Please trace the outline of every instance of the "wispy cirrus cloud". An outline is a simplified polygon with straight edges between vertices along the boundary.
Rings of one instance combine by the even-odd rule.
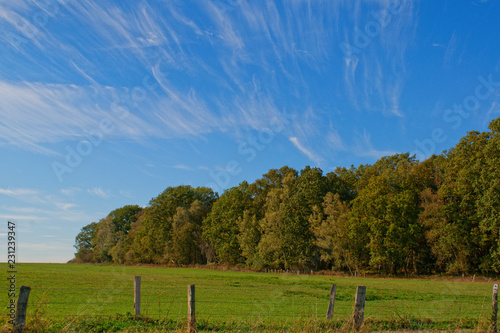
[[[1,207],[4,213],[2,217],[17,220],[22,220],[35,222],[44,222],[44,226],[47,228],[51,228],[54,221],[58,221],[79,222],[91,219],[91,215],[78,208],[77,204],[60,201],[54,201],[58,199],[51,196],[51,200],[47,200],[45,204],[41,205],[35,204],[23,206],[10,206],[4,205]]]
[[[225,44],[230,48],[237,53],[243,51],[245,47],[243,40],[238,31],[235,27],[232,20],[230,19],[229,14],[226,10],[216,5],[215,2],[209,1],[205,3],[209,12],[213,21],[217,26],[217,37]]]
[[[71,28],[75,35],[82,34],[85,25],[85,38],[76,43],[48,25],[36,40],[49,41],[42,53],[44,61],[29,60],[51,72],[50,78],[57,83],[34,81],[30,78],[0,81],[0,115],[0,143],[19,146],[47,154],[58,154],[47,148],[49,143],[83,139],[86,132],[96,129],[103,118],[110,117],[116,126],[108,138],[126,138],[132,140],[145,140],[154,138],[203,137],[210,133],[229,133],[237,140],[248,131],[264,129],[281,110],[291,109],[302,115],[282,132],[287,137],[295,137],[303,149],[316,134],[322,123],[331,120],[329,112],[316,113],[319,93],[311,86],[318,77],[326,96],[338,83],[348,91],[352,104],[357,107],[399,117],[404,116],[400,102],[405,77],[404,58],[415,25],[411,0],[405,0],[403,13],[392,17],[391,24],[372,42],[382,45],[384,52],[376,53],[364,52],[358,56],[344,59],[331,56],[331,43],[353,38],[354,25],[363,27],[365,21],[359,4],[346,1],[324,2],[319,6],[299,1],[260,4],[243,1],[230,12],[211,2],[195,6],[172,2],[159,4],[145,3],[127,4],[91,1],[69,3],[58,17],[51,18],[54,27]],[[149,75],[156,88],[147,91],[143,100],[129,102],[133,88],[143,88],[144,75]],[[328,134],[326,145],[337,151],[345,148],[338,134]],[[116,103],[131,110],[129,117],[120,120],[112,109]],[[344,60],[344,78],[337,79],[332,71],[333,64]],[[73,59],[66,69],[57,59],[63,58]],[[382,1],[376,3],[382,9],[389,5]],[[7,14],[15,9],[2,7]],[[200,10],[200,15],[191,15],[195,9]],[[353,25],[343,25],[345,19]]]
[[[331,150],[336,151],[343,151],[347,150],[347,147],[345,143],[337,130],[331,129],[328,133],[326,137],[326,140],[328,145]]]
[[[71,209],[72,208],[76,207],[76,204],[72,203],[62,202],[55,202],[54,205],[58,208],[64,211],[67,211]]]
[[[352,147],[353,152],[358,156],[367,157],[378,159],[384,156],[388,156],[393,155],[397,153],[396,151],[388,150],[379,150],[375,148],[371,140],[371,136],[365,129],[362,134],[358,136],[354,139],[354,143]]]
[[[0,218],[4,220],[15,221],[38,221],[45,220],[48,218],[35,215],[29,215],[9,214],[0,214]]]
[[[191,171],[193,170],[193,168],[189,166],[182,164],[178,164],[171,167],[173,167],[173,168],[182,170]]]
[[[19,188],[0,188],[0,195],[4,195],[12,198],[18,200],[32,204],[43,204],[47,203],[45,196],[39,191],[35,189]]]
[[[500,114],[500,99],[492,102],[491,105],[486,113],[486,114],[483,119],[483,125],[486,126],[489,122]]]
[[[0,98],[2,102],[0,106],[1,119],[0,126],[0,140],[9,144],[22,146],[45,153],[54,153],[40,145],[43,143],[82,138],[86,132],[98,129],[100,121],[105,118],[112,118],[115,128],[114,135],[130,136],[153,135],[160,133],[158,129],[132,114],[125,120],[119,119],[115,112],[110,110],[112,105],[109,101],[119,94],[119,90],[105,87],[81,87],[74,85],[31,83],[26,82],[15,84],[0,81]],[[95,103],[105,105],[108,110],[101,110]],[[95,90],[99,91],[96,96]]]
[[[0,188],[0,195],[5,195],[13,197],[31,196],[39,194],[37,190],[20,188],[10,189],[12,188]]]
[[[351,104],[358,109],[362,108],[369,111],[379,112],[385,115],[400,117],[404,116],[400,103],[402,91],[406,77],[406,66],[405,59],[407,50],[415,38],[417,23],[415,16],[416,4],[413,0],[402,0],[399,4],[398,10],[392,12],[388,9],[394,6],[394,2],[388,1],[379,1],[379,8],[370,13],[380,13],[381,19],[386,21],[383,25],[374,15],[359,17],[360,12],[355,10],[349,12],[353,15],[350,19],[352,29],[343,28],[342,38],[356,51],[349,54],[344,54],[344,76],[345,88],[349,95]],[[366,32],[374,27],[379,27],[378,33]]]
[[[137,61],[151,71],[160,88],[149,93],[126,120],[117,120],[111,109],[115,100],[129,107],[120,97],[130,94],[130,88],[99,84],[105,78],[94,69],[102,65],[105,58],[89,60],[87,52],[63,39],[51,44],[44,54],[48,57],[66,55],[73,59],[70,67],[75,74],[89,82],[90,86],[23,81],[15,82],[0,81],[3,103],[0,107],[4,118],[0,125],[0,141],[48,154],[58,154],[43,146],[47,143],[83,139],[84,133],[98,128],[99,121],[109,116],[117,123],[111,137],[126,137],[131,139],[199,136],[207,133],[232,131],[236,133],[245,128],[259,129],[268,124],[278,109],[273,100],[265,93],[267,82],[262,86],[248,88],[244,81],[248,79],[245,66],[264,60],[259,67],[266,69],[271,67],[264,57],[257,59],[245,56],[244,40],[249,38],[248,30],[241,36],[235,26],[234,19],[216,7],[212,8],[212,18],[220,41],[226,48],[212,63],[203,60],[203,55],[193,51],[190,47],[190,43],[180,36],[186,29],[209,45],[214,42],[197,23],[183,14],[182,9],[171,4],[167,5],[173,20],[166,20],[147,4],[138,5],[137,11],[126,11],[116,5],[88,1],[68,4],[68,10],[76,22],[85,22],[89,32],[87,36],[94,48],[102,45],[107,55],[121,63],[131,64]],[[187,76],[201,76],[201,82],[215,83],[216,95],[201,94],[198,87],[179,87],[179,80],[172,81],[169,76],[172,70],[187,70]],[[287,38],[286,29],[276,26],[268,40],[276,47]],[[214,68],[229,63],[226,76],[221,78]],[[289,46],[275,54],[279,57],[286,55],[296,57]],[[267,9],[266,16],[279,15],[272,6]],[[251,81],[258,82],[259,78],[255,76]],[[239,90],[239,94],[233,94],[235,88]],[[232,59],[227,63],[222,59]]]
[[[94,57],[84,45],[74,44],[72,40],[58,36],[48,27],[32,36],[32,42],[39,43],[46,41],[41,60],[30,58],[30,62],[51,72],[49,77],[58,81],[69,81],[66,72],[56,60],[64,57],[73,59],[69,67],[71,74],[90,82],[89,87],[78,84],[35,82],[25,79],[17,81],[0,81],[1,114],[0,131],[0,142],[19,146],[47,154],[58,154],[43,146],[48,143],[82,139],[84,133],[98,128],[99,121],[108,116],[117,122],[111,137],[144,138],[195,136],[231,130],[238,134],[240,128],[260,128],[274,116],[277,108],[269,97],[261,92],[268,90],[265,86],[248,90],[246,65],[253,64],[267,70],[272,67],[265,54],[257,59],[247,54],[246,42],[255,43],[249,30],[260,30],[259,23],[265,22],[266,18],[280,16],[274,5],[267,6],[263,12],[255,7],[254,23],[237,29],[238,21],[210,2],[207,5],[214,28],[206,28],[184,14],[185,8],[171,3],[165,5],[164,15],[159,15],[159,10],[145,3],[132,5],[134,11],[116,4],[88,1],[68,3],[58,17],[50,17],[54,25],[69,25],[78,35],[82,25],[73,26],[71,22],[84,23],[86,40],[96,49],[103,51],[100,58]],[[112,76],[127,78],[128,74],[120,68],[137,68],[138,64],[153,74],[160,88],[150,92],[126,120],[116,121],[116,115],[110,110],[116,101],[129,107],[121,96],[130,95],[131,88],[103,84],[102,81],[113,82]],[[285,56],[293,58],[297,56],[287,38],[292,36],[285,26],[266,24],[267,40],[275,50],[275,60]],[[197,80],[215,85],[216,95],[201,93],[199,87],[191,86],[181,87],[178,80],[172,81],[169,77],[172,71],[186,71],[186,82]],[[11,7],[3,9],[1,17],[13,25],[30,18],[29,6],[19,13]],[[210,62],[193,47],[193,42],[217,49],[220,44],[224,46]],[[227,75],[222,77],[215,67],[225,67]],[[109,61],[114,61],[114,72],[110,72]],[[249,18],[250,9],[241,7]],[[285,24],[291,24],[291,18],[287,16]],[[212,29],[215,37],[206,32]],[[279,47],[286,40],[287,46]],[[68,12],[72,20],[67,22]],[[259,81],[256,75],[251,81]]]
[[[105,199],[110,197],[111,196],[109,192],[110,191],[106,191],[99,187],[99,188],[86,189],[89,194],[95,195],[101,198]]]
[[[69,188],[64,188],[60,190],[61,193],[67,196],[73,196],[82,191],[82,189],[77,187],[71,187]]]
[[[317,165],[321,164],[323,159],[313,151],[312,150],[307,148],[301,143],[297,137],[290,137],[289,140],[293,143],[295,147]]]
[[[450,64],[452,58],[457,50],[459,44],[459,40],[457,36],[456,31],[454,31],[446,47],[446,50],[444,55],[443,56],[443,60],[444,64]]]

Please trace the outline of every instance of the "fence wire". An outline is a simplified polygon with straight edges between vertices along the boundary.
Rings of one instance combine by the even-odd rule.
[[[301,318],[325,318],[329,300],[329,288],[307,290],[304,286],[293,285],[267,286],[269,293],[254,293],[255,288],[242,285],[234,286],[223,284],[219,286],[207,286],[200,282],[196,286],[196,318],[234,321],[251,320],[255,321],[264,320],[293,320]],[[48,319],[66,320],[88,316],[111,315],[134,313],[134,287],[132,281],[122,281],[117,283],[100,286],[81,285],[58,287],[46,287],[36,284],[32,287],[28,310],[28,314],[32,315],[36,313]],[[426,318],[432,317],[437,308],[444,313],[452,308],[456,316],[479,318],[487,316],[489,311],[487,296],[477,296],[478,302],[483,305],[472,310],[463,304],[465,297],[459,294],[427,295],[401,295],[401,299],[378,299],[376,289],[371,293],[368,287],[365,317],[380,318],[407,318],[411,317]],[[149,285],[146,277],[141,284],[141,314],[154,319],[170,319],[180,321],[187,319],[187,286],[168,284],[161,286]],[[334,316],[348,318],[352,313],[354,302],[353,288],[349,287],[350,298],[343,293],[336,299]],[[420,297],[423,302],[405,302]],[[429,298],[431,303],[425,305]],[[342,290],[342,286],[338,286],[338,290]]]

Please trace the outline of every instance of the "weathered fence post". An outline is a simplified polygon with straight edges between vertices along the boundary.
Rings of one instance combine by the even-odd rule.
[[[328,319],[326,320],[331,320],[333,316],[335,299],[336,293],[336,284],[333,284],[331,290],[328,308],[326,318]]]
[[[12,333],[22,333],[26,322],[26,314],[30,290],[30,287],[25,286],[21,286],[19,295],[18,299],[16,315],[15,323],[13,328]]]
[[[140,315],[141,295],[141,276],[135,276],[134,279],[134,314],[136,315]]]
[[[361,328],[364,318],[365,303],[366,295],[366,286],[358,286],[357,289],[355,300],[355,305],[353,318],[354,320],[353,327],[355,331],[357,331]]]
[[[498,305],[497,301],[498,297],[498,286],[496,283],[493,287],[492,302],[492,316],[491,318],[492,324],[490,332],[497,333],[497,325]]]
[[[194,332],[196,332],[196,327],[195,306],[195,286],[196,285],[192,284],[188,286],[188,331],[189,333]]]

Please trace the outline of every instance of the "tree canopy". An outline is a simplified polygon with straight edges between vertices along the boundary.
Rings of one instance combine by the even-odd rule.
[[[325,175],[321,169],[307,166],[299,171],[287,166],[270,170],[251,184],[246,181],[223,192],[220,196],[209,188],[185,186],[168,187],[144,208],[129,205],[114,210],[104,218],[83,227],[75,242],[75,259],[80,262],[149,263],[180,265],[214,263],[246,266],[255,269],[269,268],[310,270],[329,269],[356,272],[366,271],[390,274],[467,273],[498,274],[500,268],[500,118],[491,121],[487,132],[470,132],[449,150],[420,162],[408,153],[382,157],[372,165],[340,167]]]

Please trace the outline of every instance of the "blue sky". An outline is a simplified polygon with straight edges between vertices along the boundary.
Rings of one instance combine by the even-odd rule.
[[[384,155],[411,151],[421,160],[451,147],[470,130],[485,131],[490,120],[500,116],[500,1],[404,1],[249,1],[237,0],[175,1],[0,0],[0,219],[4,225],[0,233],[6,259],[7,220],[17,222],[19,262],[65,262],[73,257],[75,237],[83,226],[106,216],[110,211],[127,204],[145,205],[170,185],[212,186],[218,193],[245,180],[253,181],[270,169],[287,165],[299,170],[307,165],[320,167],[326,174],[336,167],[372,163]]]

